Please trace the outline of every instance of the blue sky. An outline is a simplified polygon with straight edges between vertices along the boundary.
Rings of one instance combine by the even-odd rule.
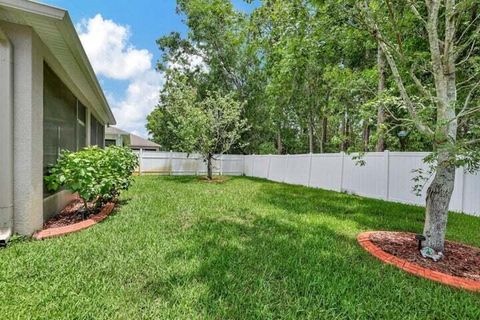
[[[145,117],[154,107],[158,99],[158,93],[163,83],[163,77],[154,70],[156,62],[161,55],[155,43],[156,39],[175,30],[185,35],[188,31],[182,21],[182,17],[176,14],[176,0],[139,0],[135,1],[119,0],[43,0],[42,2],[68,10],[73,21],[76,26],[85,48],[116,117],[119,127],[143,136],[147,135],[145,128]],[[243,11],[250,11],[252,6],[241,0],[233,0],[234,6]]]

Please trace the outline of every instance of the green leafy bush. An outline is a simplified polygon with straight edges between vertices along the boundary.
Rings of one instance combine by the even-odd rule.
[[[57,191],[62,187],[74,193],[78,193],[84,204],[86,211],[89,212],[88,202],[93,202],[97,205],[107,201],[111,201],[117,198],[121,191],[128,189],[132,181],[132,174],[138,164],[137,156],[130,149],[121,147],[112,146],[104,149],[96,147],[89,147],[77,152],[63,151],[62,152],[57,162],[49,171],[49,175],[45,177],[47,188],[51,191]]]
[[[138,157],[129,148],[113,146],[104,149],[104,155],[100,165],[102,179],[102,184],[103,188],[100,197],[109,201],[115,199],[119,195],[122,190],[127,190],[132,182],[132,175],[135,169],[138,165]]]

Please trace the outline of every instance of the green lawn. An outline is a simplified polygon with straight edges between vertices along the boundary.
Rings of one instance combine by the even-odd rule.
[[[114,215],[95,227],[67,237],[39,242],[19,242],[0,252],[0,319],[341,319],[348,318],[359,319],[480,319],[480,294],[473,294],[420,279],[381,263],[360,248],[355,239],[359,232],[367,230],[401,230],[418,232],[422,229],[423,210],[416,207],[389,203],[336,193],[245,178],[232,178],[222,184],[211,184],[193,177],[139,177],[130,191],[123,196],[123,206]],[[448,238],[480,247],[480,219],[457,214],[450,214]]]

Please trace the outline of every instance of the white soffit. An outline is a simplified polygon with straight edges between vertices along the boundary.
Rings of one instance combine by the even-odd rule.
[[[39,3],[26,0],[0,0],[0,19],[8,22],[30,26],[36,33],[58,61],[74,83],[90,103],[90,105],[102,119],[104,121],[109,124],[114,125],[116,122],[105,96],[81,43],[77,33],[67,11],[62,9]]]

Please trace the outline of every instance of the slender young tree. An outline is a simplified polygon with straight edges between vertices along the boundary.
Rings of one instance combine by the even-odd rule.
[[[162,145],[169,145],[176,150],[191,153],[197,152],[201,154],[207,164],[207,176],[210,181],[213,177],[213,161],[215,155],[220,155],[229,151],[235,143],[239,141],[241,133],[247,129],[246,121],[241,116],[243,105],[235,99],[232,94],[224,95],[218,92],[207,92],[206,96],[199,97],[196,89],[189,85],[187,79],[184,75],[174,72],[168,79],[165,87],[162,92],[159,105],[148,117],[147,128],[155,140]]]

